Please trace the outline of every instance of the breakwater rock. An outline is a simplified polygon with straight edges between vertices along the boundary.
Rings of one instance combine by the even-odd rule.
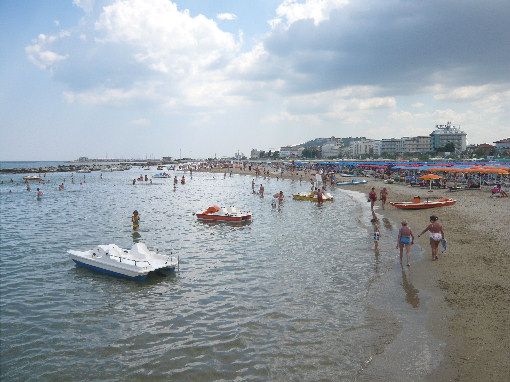
[[[100,171],[104,172],[129,170],[132,166],[123,164],[117,165],[92,165],[72,164],[67,165],[63,165],[47,167],[27,168],[0,169],[0,173],[15,174],[48,173],[63,172],[69,172],[86,173],[94,171]]]

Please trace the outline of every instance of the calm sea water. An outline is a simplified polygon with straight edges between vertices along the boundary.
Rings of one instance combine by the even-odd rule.
[[[250,380],[345,380],[362,379],[366,365],[403,331],[392,309],[402,309],[403,315],[416,314],[419,304],[418,292],[401,283],[400,268],[395,272],[395,253],[383,249],[394,244],[392,228],[382,226],[384,235],[381,253],[374,254],[368,203],[358,194],[333,189],[335,200],[320,207],[310,202],[292,200],[291,194],[309,189],[306,183],[258,179],[257,184],[265,183],[266,197],[251,194],[251,177],[204,173],[186,174],[187,182],[173,190],[172,179],[153,180],[153,184],[130,184],[141,172],[136,169],[125,172],[100,173],[76,174],[72,185],[69,173],[48,174],[44,184],[32,183],[30,193],[26,190],[20,175],[1,175],[0,195],[2,218],[1,247],[1,375],[4,380],[171,380],[175,381]],[[154,275],[142,282],[113,277],[75,266],[66,253],[68,249],[87,250],[98,244],[115,243],[126,249],[139,240],[163,252],[172,252],[181,258],[180,271],[166,277]],[[197,221],[193,213],[211,205],[231,205],[253,212],[253,223],[245,225],[210,224]],[[395,288],[391,305],[374,304],[374,296],[380,294],[382,288]],[[141,214],[141,231],[135,235],[131,229],[130,217],[135,208]],[[284,203],[275,209],[271,205],[271,196],[281,190],[287,195]],[[36,201],[35,188],[39,187],[45,192],[42,200]],[[65,190],[59,193],[58,186],[65,178]]]

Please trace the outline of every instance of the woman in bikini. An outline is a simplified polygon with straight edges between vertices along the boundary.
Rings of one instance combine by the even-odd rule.
[[[132,224],[134,232],[139,230],[139,225],[140,217],[137,210],[136,209],[133,213],[132,220]]]
[[[438,255],[437,257],[438,249],[439,245],[442,239],[444,239],[444,234],[443,229],[441,224],[437,222],[438,217],[434,215],[430,216],[430,224],[417,236],[419,237],[429,230],[430,238],[430,244],[432,252],[432,261],[438,260]]]
[[[414,236],[412,231],[408,225],[408,221],[404,220],[401,222],[402,226],[399,230],[398,241],[396,248],[400,248],[400,263],[402,266],[403,255],[403,251],[404,247],[406,248],[407,262],[407,266],[410,267],[410,247],[414,242]]]

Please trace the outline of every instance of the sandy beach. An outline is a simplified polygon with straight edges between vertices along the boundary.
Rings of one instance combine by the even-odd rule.
[[[446,344],[445,354],[442,364],[427,378],[432,381],[510,381],[510,253],[509,247],[510,231],[510,198],[492,198],[489,189],[450,192],[446,190],[435,190],[431,192],[427,189],[398,184],[385,184],[381,181],[366,178],[370,181],[366,185],[349,186],[349,189],[368,194],[373,186],[378,193],[384,186],[389,191],[388,201],[411,201],[413,196],[419,196],[423,199],[449,197],[458,201],[454,206],[421,210],[399,210],[387,204],[384,211],[378,200],[376,212],[397,223],[406,218],[416,237],[429,223],[429,215],[437,215],[443,227],[448,244],[447,252],[439,255],[439,261],[432,261],[428,235],[417,238],[416,242],[425,249],[423,259],[412,265],[410,271],[417,288],[434,291],[439,297],[432,301],[427,325],[431,333]],[[303,179],[304,191],[313,176],[298,172],[293,175],[284,172],[283,178]],[[235,168],[232,172],[255,177],[255,173]],[[264,183],[260,175],[256,183]]]

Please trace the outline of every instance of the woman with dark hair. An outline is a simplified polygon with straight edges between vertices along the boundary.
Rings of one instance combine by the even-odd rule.
[[[438,260],[437,254],[439,245],[444,238],[444,234],[442,225],[437,222],[438,217],[433,214],[430,218],[430,224],[417,236],[419,237],[427,231],[429,231],[430,239],[429,239],[432,252],[432,257],[433,261]]]

